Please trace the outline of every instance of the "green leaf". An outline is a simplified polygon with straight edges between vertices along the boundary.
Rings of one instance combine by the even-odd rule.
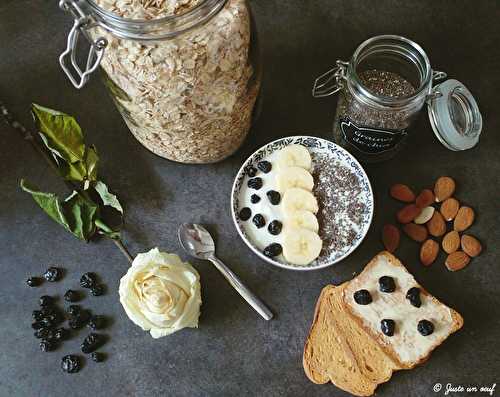
[[[44,211],[55,221],[78,238],[87,241],[93,236],[96,230],[95,220],[98,214],[98,206],[89,199],[75,191],[61,203],[57,195],[50,193],[41,192],[35,187],[28,184],[25,180],[21,180],[21,188],[25,191],[31,194],[33,198]]]
[[[116,195],[110,193],[107,186],[101,181],[97,181],[94,186],[95,190],[99,195],[104,205],[110,206],[118,211],[123,215],[123,209]]]
[[[120,231],[116,231],[112,229],[108,226],[100,219],[95,219],[95,223],[98,228],[99,233],[104,235],[110,238],[115,240],[119,240],[121,238],[121,234]]]
[[[86,179],[90,181],[96,181],[97,177],[97,168],[99,160],[99,157],[98,157],[96,148],[93,146],[89,146],[87,149],[85,157],[85,166],[87,174],[86,175]]]

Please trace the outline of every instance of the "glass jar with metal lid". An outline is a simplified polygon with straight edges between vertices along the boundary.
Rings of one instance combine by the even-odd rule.
[[[184,163],[208,163],[220,161],[235,152],[243,142],[251,126],[253,112],[259,92],[261,77],[260,57],[255,28],[246,0],[155,0],[151,1],[91,0],[60,0],[60,7],[74,16],[75,21],[69,35],[66,51],[60,56],[60,64],[76,88],[82,88],[90,76],[100,65],[104,82],[131,132],[146,148],[165,158]],[[78,66],[76,50],[80,36],[84,36],[91,44],[85,67]]]
[[[362,161],[373,162],[385,160],[392,157],[400,150],[406,139],[409,128],[422,108],[427,102],[430,121],[435,134],[441,143],[451,150],[464,150],[472,147],[478,142],[482,126],[482,119],[476,102],[471,94],[463,84],[455,80],[448,80],[433,87],[433,83],[446,77],[445,73],[432,70],[430,62],[424,50],[414,42],[401,36],[385,35],[374,37],[364,42],[357,48],[349,62],[337,61],[336,66],[316,80],[313,89],[313,97],[324,97],[339,92],[339,97],[334,122],[334,140],[346,148]]]

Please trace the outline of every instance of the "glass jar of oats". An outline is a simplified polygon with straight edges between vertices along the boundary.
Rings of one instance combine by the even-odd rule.
[[[260,59],[255,29],[247,0],[60,0],[61,8],[73,14],[75,21],[69,36],[67,49],[60,57],[61,65],[75,87],[82,88],[100,64],[103,79],[117,107],[134,136],[148,149],[162,157],[184,163],[210,163],[220,161],[235,152],[243,142],[251,126],[253,112],[259,92],[261,77]],[[90,49],[85,67],[79,67],[75,53],[80,34],[90,42]]]

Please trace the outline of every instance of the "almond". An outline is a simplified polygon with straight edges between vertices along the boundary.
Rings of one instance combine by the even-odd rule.
[[[462,206],[458,211],[456,216],[454,220],[454,230],[460,232],[465,230],[473,224],[475,218],[475,214],[472,208],[466,206]]]
[[[397,214],[397,219],[400,223],[404,224],[412,222],[421,212],[421,209],[416,206],[415,204],[409,204],[401,209]]]
[[[460,246],[460,237],[457,231],[451,231],[445,235],[442,241],[442,247],[444,251],[448,254],[450,254],[458,250]]]
[[[386,250],[392,253],[398,248],[400,240],[400,234],[399,229],[395,226],[391,224],[388,224],[383,227],[383,233],[382,238],[384,246]]]
[[[427,227],[430,234],[435,237],[439,237],[446,233],[446,224],[442,216],[439,211],[434,211],[434,213],[431,219],[427,223]]]
[[[413,240],[419,242],[423,242],[427,239],[428,235],[427,229],[426,227],[422,225],[418,225],[414,223],[409,223],[404,225],[403,229],[406,234]]]
[[[436,182],[434,188],[435,202],[441,202],[452,196],[455,190],[456,185],[454,180],[450,177],[440,177]]]
[[[424,208],[430,206],[433,202],[434,204],[435,198],[434,193],[429,189],[425,189],[417,196],[416,201],[416,205],[421,208]]]
[[[439,252],[439,244],[435,241],[431,239],[427,239],[422,245],[420,251],[420,258],[421,262],[424,266],[428,266],[432,264],[435,260],[436,259]]]
[[[450,254],[449,254],[445,262],[445,266],[451,271],[457,271],[462,269],[467,266],[470,261],[470,258],[465,252],[461,251],[456,251]]]
[[[414,223],[417,224],[424,224],[428,222],[432,217],[434,213],[435,209],[434,207],[430,206],[429,206],[422,209],[420,214],[414,219]]]
[[[475,257],[479,255],[481,253],[482,249],[481,243],[474,237],[473,236],[464,234],[461,238],[461,245],[462,249],[465,253],[471,257]]]
[[[454,219],[457,214],[458,211],[460,206],[459,201],[454,198],[448,198],[441,204],[440,211],[446,221],[450,221]]]
[[[415,201],[415,195],[411,189],[406,185],[402,184],[396,184],[391,187],[390,191],[390,195],[397,200],[404,202],[410,203]]]

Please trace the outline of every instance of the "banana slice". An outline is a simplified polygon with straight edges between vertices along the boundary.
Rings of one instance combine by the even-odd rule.
[[[282,203],[285,214],[290,213],[297,211],[304,210],[309,211],[315,214],[317,213],[319,209],[317,200],[314,195],[310,192],[306,190],[299,188],[291,188],[286,190],[283,196]]]
[[[300,167],[294,167],[280,168],[276,177],[277,187],[277,191],[284,192],[288,189],[295,187],[301,188],[312,192],[314,185],[314,181],[312,175],[306,170]]]
[[[311,170],[312,165],[312,161],[311,156],[307,148],[301,145],[289,145],[278,152],[277,160],[277,164],[279,168],[295,167],[299,167],[307,170]]]
[[[310,230],[316,233],[319,231],[319,226],[317,218],[312,212],[303,210],[298,211],[294,211],[289,213],[285,213],[284,229],[288,229],[288,228],[292,229],[296,228],[301,229],[301,228]]]
[[[312,231],[306,229],[292,228],[284,231],[282,248],[283,246],[283,255],[288,262],[297,265],[306,265],[314,261],[320,254],[322,247],[322,241],[318,234]]]

